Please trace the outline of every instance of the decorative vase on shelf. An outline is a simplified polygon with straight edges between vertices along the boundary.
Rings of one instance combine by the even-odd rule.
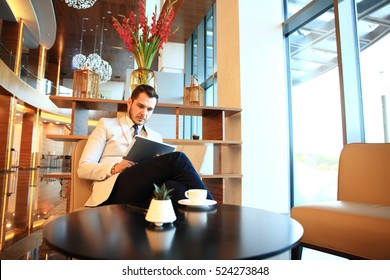
[[[140,68],[133,70],[130,75],[130,94],[138,85],[143,84],[150,85],[156,89],[156,76],[153,70],[152,70],[145,68]]]

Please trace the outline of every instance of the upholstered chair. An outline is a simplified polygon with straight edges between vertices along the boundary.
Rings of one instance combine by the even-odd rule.
[[[301,259],[302,247],[306,247],[334,254],[351,259],[390,259],[390,143],[354,143],[345,145],[341,153],[339,163],[338,186],[337,201],[321,202],[293,207],[291,211],[291,217],[301,223],[304,229],[304,234],[299,246],[292,251],[292,259]]]

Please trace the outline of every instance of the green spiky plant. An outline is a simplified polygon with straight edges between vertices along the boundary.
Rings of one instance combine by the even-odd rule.
[[[154,194],[154,199],[159,200],[169,200],[171,197],[170,192],[174,191],[172,190],[174,189],[168,189],[164,183],[160,189],[155,183],[154,185],[155,191],[154,189],[153,196]]]

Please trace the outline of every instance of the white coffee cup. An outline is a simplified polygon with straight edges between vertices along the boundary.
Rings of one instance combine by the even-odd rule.
[[[205,202],[207,197],[207,190],[199,189],[191,189],[185,192],[185,196],[190,200],[192,204],[201,204]]]

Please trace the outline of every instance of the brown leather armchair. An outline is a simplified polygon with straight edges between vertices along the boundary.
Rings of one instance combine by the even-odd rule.
[[[354,143],[345,145],[340,156],[339,165],[337,201],[323,202],[293,207],[291,211],[291,217],[301,223],[304,229],[304,234],[300,244],[292,252],[292,259],[301,259],[302,247],[311,248],[351,259],[390,259],[390,143],[377,144],[371,143]]]

